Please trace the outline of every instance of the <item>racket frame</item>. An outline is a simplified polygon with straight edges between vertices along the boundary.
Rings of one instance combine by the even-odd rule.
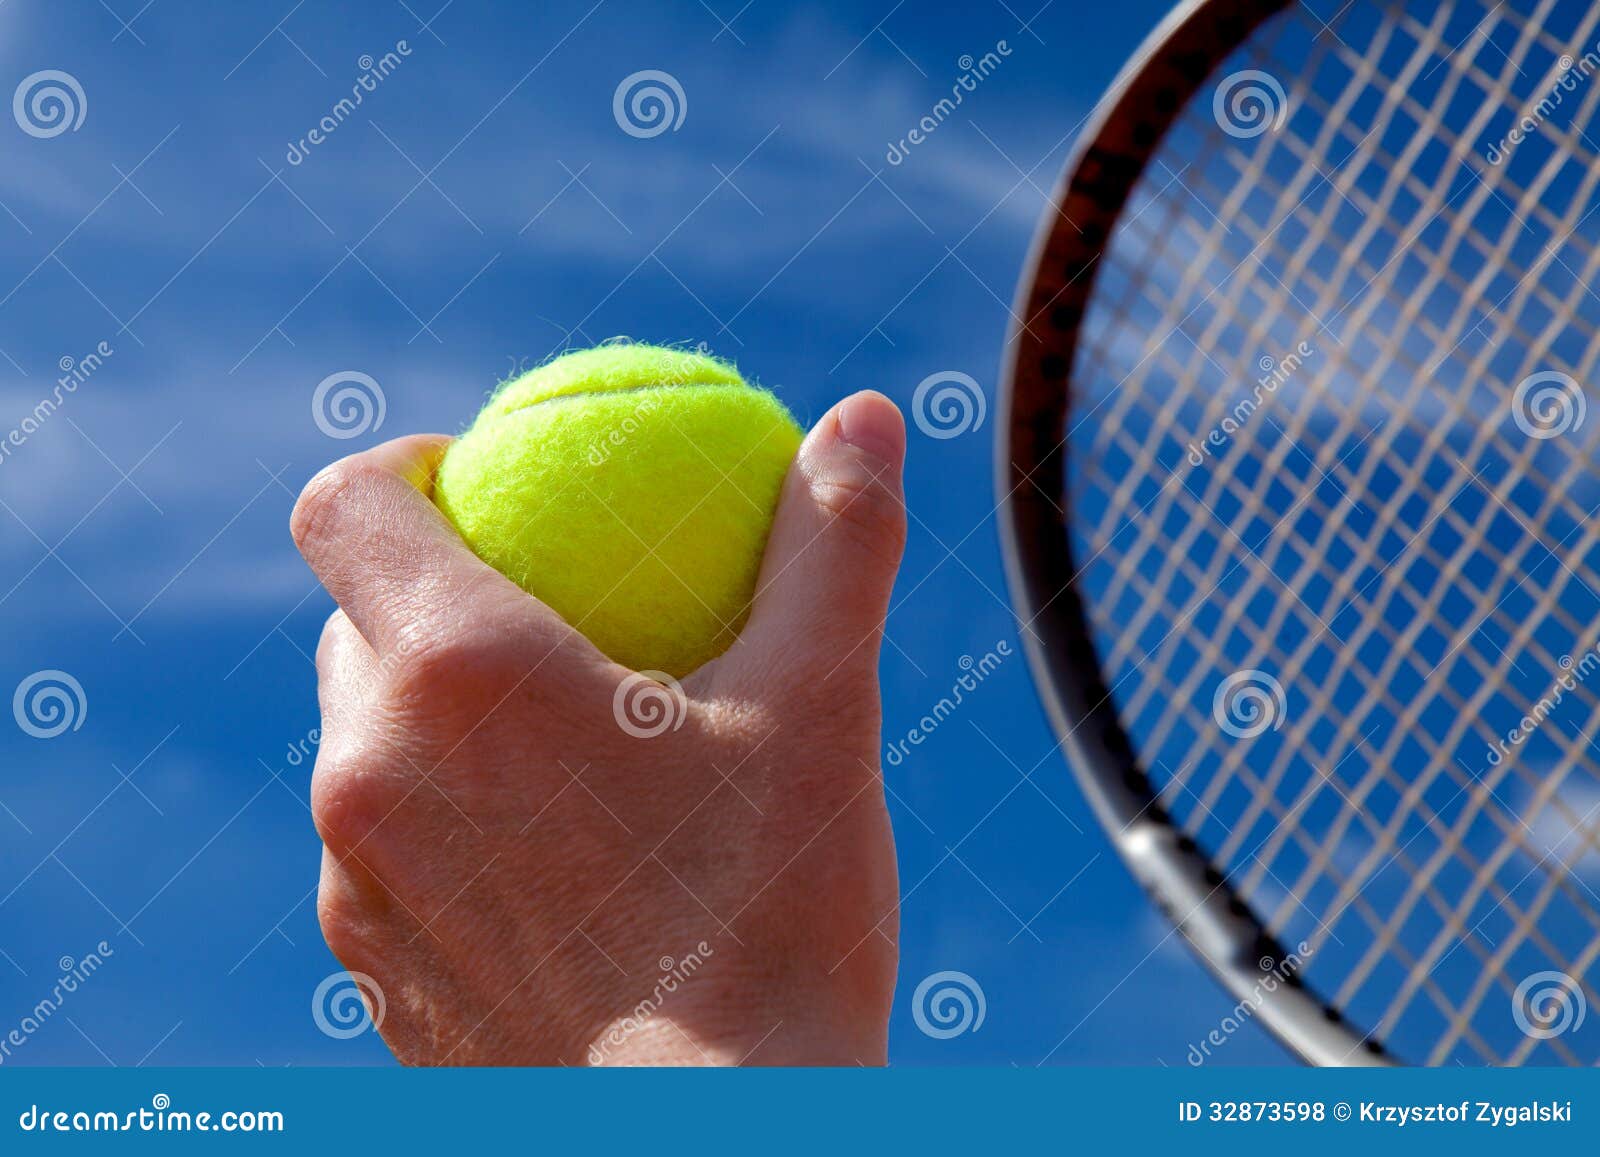
[[[996,477],[999,524],[1008,583],[1034,682],[1066,758],[1095,815],[1133,875],[1228,992],[1301,1060],[1316,1065],[1389,1065],[1394,1061],[1371,1035],[1360,1031],[1305,985],[1290,953],[1266,931],[1226,878],[1167,814],[1123,727],[1103,675],[1075,578],[1077,572],[1066,523],[1067,423],[1071,416],[1070,381],[1078,333],[1099,263],[1129,196],[1172,123],[1227,56],[1293,0],[1185,0],[1153,31],[1104,95],[1084,125],[1034,239],[1018,293],[1001,370],[1000,401],[1006,420],[996,424]]]

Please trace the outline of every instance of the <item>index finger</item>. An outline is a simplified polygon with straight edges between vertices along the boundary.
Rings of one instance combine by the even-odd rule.
[[[430,625],[459,630],[464,612],[477,623],[535,619],[554,647],[573,632],[558,616],[477,557],[430,499],[434,473],[451,439],[442,435],[418,435],[396,439],[327,466],[306,485],[291,516],[291,532],[304,558],[369,644],[382,656]]]

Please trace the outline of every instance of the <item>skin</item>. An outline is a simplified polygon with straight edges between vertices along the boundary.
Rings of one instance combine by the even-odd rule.
[[[307,484],[290,520],[295,542],[341,608],[328,620],[317,653],[323,734],[312,784],[312,815],[325,846],[317,911],[327,943],[349,971],[367,974],[383,996],[380,1033],[406,1064],[883,1064],[897,963],[898,887],[892,836],[883,796],[877,666],[881,629],[906,536],[900,477],[906,437],[899,411],[882,395],[862,392],[838,404],[809,433],[787,478],[748,623],[735,647],[682,681],[681,698],[662,702],[678,725],[644,738],[620,726],[616,696],[663,690],[605,658],[580,633],[473,555],[429,500],[433,473],[449,439],[428,434],[396,440],[330,465]],[[642,706],[619,717],[649,731]]]

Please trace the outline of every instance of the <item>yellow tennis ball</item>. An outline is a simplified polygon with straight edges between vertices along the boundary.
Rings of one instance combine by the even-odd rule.
[[[772,394],[746,384],[732,365],[696,351],[637,344],[609,344],[569,354],[504,384],[446,454],[438,471],[434,500],[478,556],[559,613],[612,658],[630,667],[682,677],[732,644],[746,617],[783,480],[803,436],[792,416]]]

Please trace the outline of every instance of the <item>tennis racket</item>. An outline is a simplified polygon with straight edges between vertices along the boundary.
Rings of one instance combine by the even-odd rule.
[[[1036,682],[1070,765],[1125,862],[1236,1001],[1227,1017],[1258,1020],[1308,1063],[1595,1063],[1600,1031],[1593,1018],[1600,920],[1600,419],[1585,417],[1600,351],[1600,7],[1583,0],[1194,0],[1177,9],[1144,45],[1088,120],[1032,250],[1008,345],[997,474],[1009,580]],[[1225,1048],[1214,1033],[1188,1056],[1198,1064]]]

